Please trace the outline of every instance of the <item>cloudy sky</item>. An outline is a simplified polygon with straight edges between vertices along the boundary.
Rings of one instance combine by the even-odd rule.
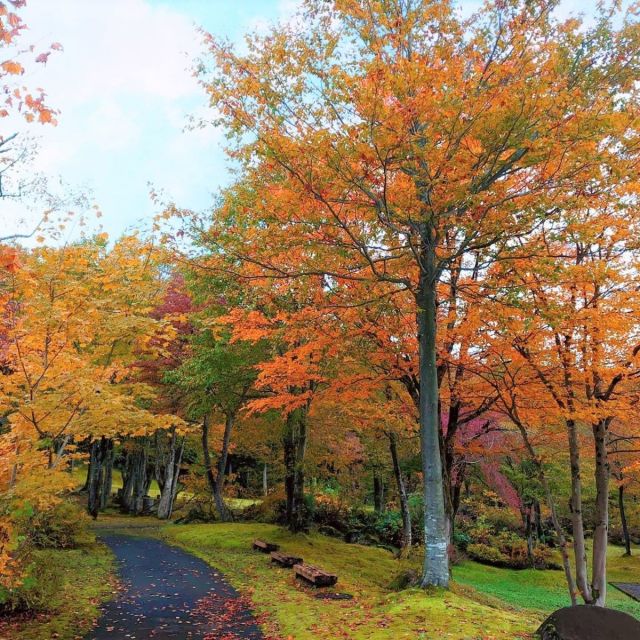
[[[17,125],[39,142],[39,152],[33,163],[37,171],[91,194],[103,212],[100,222],[113,237],[141,221],[147,225],[155,210],[149,197],[150,183],[182,206],[201,209],[211,203],[211,195],[225,180],[225,158],[221,148],[222,136],[213,129],[185,131],[189,115],[204,111],[205,95],[190,74],[192,62],[202,48],[197,26],[239,43],[247,31],[264,28],[269,22],[289,16],[296,2],[290,0],[29,0],[22,17],[29,28],[22,41],[44,50],[51,42],[60,42],[65,49],[50,56],[46,66],[29,64],[23,82],[30,87],[43,86],[51,106],[60,110],[58,126]],[[24,228],[25,204],[0,200],[0,220],[5,228]]]
[[[22,16],[30,29],[23,40],[44,49],[52,42],[60,42],[65,50],[51,56],[46,66],[31,64],[25,75],[25,85],[45,87],[50,105],[60,110],[58,127],[29,125],[29,135],[38,137],[40,151],[34,161],[36,171],[90,193],[103,211],[101,223],[112,237],[135,225],[148,225],[156,209],[149,197],[150,185],[185,207],[203,209],[211,202],[211,196],[226,180],[225,162],[220,132],[212,129],[184,131],[189,114],[201,113],[205,107],[204,93],[188,72],[201,48],[197,26],[238,43],[248,31],[264,28],[271,21],[285,19],[293,13],[297,0],[30,0]],[[1,200],[0,220],[5,229],[24,227],[25,204]],[[570,0],[564,8],[583,8],[593,3]]]

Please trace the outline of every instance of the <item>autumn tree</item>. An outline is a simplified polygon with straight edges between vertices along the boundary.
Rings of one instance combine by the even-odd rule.
[[[413,300],[419,349],[420,424],[424,479],[425,527],[424,585],[448,585],[447,530],[440,445],[437,335],[439,316],[438,286],[450,280],[453,269],[469,270],[478,253],[484,269],[574,199],[576,185],[586,185],[612,152],[614,140],[626,146],[629,116],[621,106],[622,96],[632,95],[637,77],[637,27],[630,15],[615,29],[616,11],[604,12],[590,29],[575,19],[557,20],[552,2],[490,2],[469,20],[462,19],[449,2],[404,1],[365,3],[351,0],[321,3],[305,2],[299,19],[264,36],[252,36],[243,55],[209,37],[214,69],[202,65],[202,80],[222,123],[236,141],[230,153],[245,166],[244,179],[252,183],[249,201],[234,204],[247,218],[258,217],[264,222],[244,238],[251,250],[236,247],[236,256],[265,278],[297,280],[324,276],[328,288],[350,281],[370,282],[370,292],[409,292]]]
[[[146,410],[143,404],[153,397],[153,389],[132,379],[129,368],[137,345],[151,339],[159,327],[149,315],[158,286],[153,249],[132,237],[121,239],[112,249],[107,250],[104,238],[83,241],[62,248],[44,247],[25,253],[23,266],[13,276],[3,319],[3,331],[7,341],[5,358],[8,369],[2,389],[2,397],[10,427],[4,437],[13,444],[13,455],[3,461],[15,469],[15,477],[28,476],[35,463],[44,475],[64,467],[63,463],[83,440],[100,441],[106,448],[89,468],[89,491],[91,511],[96,515],[104,489],[103,462],[109,446],[106,441],[124,432],[133,433],[166,426],[167,420]],[[31,460],[25,467],[24,458]]]
[[[487,322],[487,336],[493,336],[496,361],[491,367],[503,386],[500,398],[514,423],[520,428],[533,458],[540,466],[543,454],[532,449],[536,431],[543,427],[548,443],[554,430],[565,429],[571,483],[570,502],[577,590],[586,603],[604,605],[606,594],[606,553],[608,540],[610,453],[634,447],[618,445],[623,442],[632,443],[638,435],[632,416],[637,415],[636,379],[639,375],[637,306],[640,301],[635,283],[638,266],[637,230],[638,222],[634,198],[637,182],[637,157],[618,145],[609,157],[601,159],[601,171],[593,177],[588,189],[573,195],[584,207],[564,210],[562,228],[545,226],[535,241],[531,238],[524,254],[507,272],[503,264],[495,278],[503,283],[494,290],[504,309]],[[588,570],[583,490],[585,458],[594,469],[595,499],[591,577]],[[534,246],[538,246],[535,258],[529,254]]]

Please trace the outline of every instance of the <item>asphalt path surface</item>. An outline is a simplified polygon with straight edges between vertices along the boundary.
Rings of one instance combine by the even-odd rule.
[[[104,535],[101,539],[109,546],[117,558],[121,588],[117,597],[104,605],[97,626],[86,636],[86,640],[188,640],[263,640],[263,635],[247,604],[221,574],[198,558],[180,549],[151,538],[120,535]]]

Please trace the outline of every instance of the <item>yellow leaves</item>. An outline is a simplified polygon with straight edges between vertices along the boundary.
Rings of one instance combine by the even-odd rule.
[[[469,136],[465,138],[465,143],[470,152],[474,155],[478,156],[482,153],[483,149],[482,143],[476,138]]]

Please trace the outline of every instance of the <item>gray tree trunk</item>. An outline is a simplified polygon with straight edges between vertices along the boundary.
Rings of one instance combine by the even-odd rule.
[[[162,465],[158,464],[156,474],[159,485],[161,489],[160,499],[158,504],[157,515],[158,519],[168,519],[170,515],[174,498],[174,477],[178,470],[175,468],[176,456],[176,428],[172,426],[169,448],[165,457],[160,455],[160,447],[158,447],[157,456],[158,461],[162,457]],[[161,477],[162,483],[159,482]]]
[[[569,556],[567,540],[558,517],[555,502],[543,467],[526,430],[525,426],[518,418],[517,412],[515,409],[510,416],[518,428],[521,434],[524,443],[531,460],[535,465],[538,479],[544,491],[546,500],[550,511],[553,524],[560,549],[565,576],[572,606],[577,606],[576,591],[576,582],[574,580]]]
[[[89,514],[96,519],[100,510],[106,506],[105,494],[108,497],[110,493],[112,454],[113,452],[113,442],[109,439],[103,437],[99,440],[92,441],[90,455],[90,462],[87,481],[88,499],[87,505]]]
[[[224,486],[226,478],[226,471],[229,448],[232,432],[235,421],[235,416],[232,412],[225,416],[225,427],[221,451],[217,465],[217,473],[214,486],[214,497],[219,517],[223,521],[229,521],[233,519],[232,515],[225,503],[223,493]]]
[[[571,474],[571,489],[570,504],[572,523],[573,542],[576,573],[576,585],[586,603],[591,604],[593,600],[588,578],[587,559],[582,504],[581,463],[577,427],[574,420],[567,420],[566,424],[568,432]]]
[[[168,518],[172,515],[178,491],[178,484],[182,458],[184,451],[185,442],[185,438],[183,436],[179,451],[175,469],[173,476],[171,499]]]
[[[423,245],[421,253],[422,265],[417,302],[417,318],[420,368],[420,430],[422,465],[424,484],[423,488],[425,553],[422,580],[422,587],[433,586],[449,587],[448,539],[444,500],[441,454],[439,440],[439,395],[437,373],[436,317],[437,309],[437,275],[435,249],[430,239],[423,234]]]
[[[217,463],[216,474],[214,474],[209,447],[209,417],[205,416],[202,429],[202,443],[205,468],[208,483],[213,496],[219,518],[223,521],[229,521],[231,518],[231,514],[224,501],[223,492],[227,464],[229,443],[234,422],[234,415],[226,417],[225,424],[225,428],[221,453]]]
[[[605,607],[607,583],[607,561],[608,527],[609,518],[608,507],[610,473],[607,448],[608,419],[601,419],[593,427],[595,446],[595,475],[596,487],[595,526],[593,537],[592,566],[592,604]]]
[[[304,406],[289,413],[286,418],[283,436],[283,441],[285,472],[286,511],[287,525],[292,532],[304,531],[308,529],[307,515],[304,500],[304,463],[307,435],[307,411]]]
[[[121,495],[121,505],[124,511],[137,515],[143,512],[143,500],[148,491],[151,480],[151,475],[148,468],[148,443],[146,438],[141,438],[136,441],[133,449],[128,452],[123,473],[123,487]]]
[[[268,474],[267,465],[266,461],[263,465],[262,484],[263,496],[267,496],[268,492]]]
[[[406,489],[402,472],[400,467],[397,449],[397,435],[391,431],[388,435],[390,446],[390,450],[394,472],[399,498],[403,527],[402,541],[400,551],[400,557],[406,557],[410,551],[412,543],[412,530],[411,517]]]
[[[113,471],[114,449],[113,440],[109,439],[108,442],[105,453],[105,457],[103,462],[104,466],[104,476],[100,499],[100,508],[105,509],[111,496],[113,480],[112,479]]]
[[[620,484],[618,490],[618,503],[621,521],[621,524],[625,547],[625,555],[630,556],[632,555],[630,535],[627,522],[624,501],[624,485]]]

